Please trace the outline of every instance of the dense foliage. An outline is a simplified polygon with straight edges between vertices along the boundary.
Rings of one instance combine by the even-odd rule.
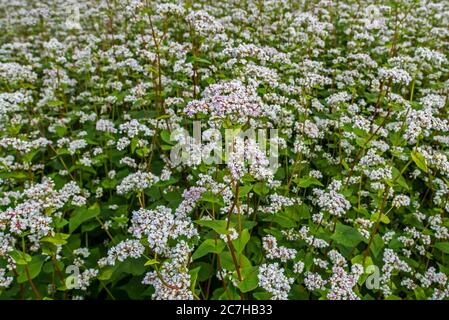
[[[449,299],[449,105],[449,1],[428,0],[355,1],[283,0],[170,1],[120,0],[0,0],[0,299]],[[253,140],[236,135],[248,129],[277,129],[278,137],[269,139],[265,149]],[[226,152],[222,142],[230,129],[235,133]],[[216,164],[203,157],[223,148]],[[202,143],[194,135],[194,122],[200,124]],[[270,170],[270,157],[278,160],[276,170]]]

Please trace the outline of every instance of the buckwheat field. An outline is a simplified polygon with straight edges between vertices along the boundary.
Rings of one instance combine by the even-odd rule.
[[[304,0],[149,1],[141,0],[0,0],[0,299],[76,299],[315,300],[449,299],[449,2],[445,0],[334,1]]]

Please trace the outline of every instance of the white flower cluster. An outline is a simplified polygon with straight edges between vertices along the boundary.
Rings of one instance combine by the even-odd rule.
[[[176,210],[176,216],[181,217],[186,217],[195,207],[196,203],[201,197],[203,193],[207,191],[208,190],[204,187],[200,186],[194,186],[183,192],[183,200],[180,204]]]
[[[319,290],[324,290],[326,285],[327,281],[323,279],[321,275],[317,273],[311,272],[306,272],[304,276],[304,284],[306,288],[310,291]]]
[[[14,150],[24,154],[28,153],[32,150],[38,149],[44,147],[46,147],[51,144],[51,141],[45,138],[40,138],[33,140],[26,140],[15,138],[1,138],[0,141],[0,147],[5,148],[13,148]]]
[[[448,157],[449,156],[444,153],[429,146],[423,147],[425,146],[416,148],[417,151],[422,154],[426,161],[429,166],[434,168],[442,174],[449,178],[449,162]]]
[[[273,263],[271,264],[262,264],[259,268],[259,272],[258,276],[259,282],[259,286],[266,290],[272,295],[271,299],[276,300],[288,300],[288,295],[291,289],[291,285],[295,279],[287,277],[284,273],[284,268],[280,267],[278,263]]]
[[[341,181],[335,181],[328,186],[329,190],[327,192],[317,188],[313,189],[313,193],[315,197],[313,200],[314,204],[318,205],[322,211],[327,212],[338,217],[342,216],[351,208],[351,204],[343,195],[338,192],[341,187]]]
[[[185,9],[180,5],[171,3],[161,3],[156,5],[156,12],[159,14],[163,15],[167,15],[169,14],[181,16],[185,13]]]
[[[345,267],[347,266],[347,262],[343,255],[336,250],[334,249],[333,249],[329,251],[327,255],[330,260],[331,260],[332,264],[338,266]]]
[[[289,260],[293,260],[295,257],[297,253],[296,249],[287,248],[283,246],[278,246],[277,241],[275,237],[271,235],[268,235],[262,238],[262,244],[263,248],[267,251],[266,256],[269,259],[279,259],[283,262],[287,262]]]
[[[274,214],[283,209],[281,208],[292,206],[296,203],[300,204],[300,200],[298,199],[295,200],[288,197],[283,196],[276,193],[269,195],[269,205],[267,206],[261,206],[259,209],[261,212],[270,214]]]
[[[117,261],[122,262],[128,258],[132,258],[136,259],[141,257],[145,250],[144,246],[137,240],[129,239],[131,240],[125,240],[110,248],[108,251],[107,257],[99,261],[99,266],[103,266],[107,264],[112,266],[116,264]]]
[[[416,277],[421,283],[422,287],[427,288],[431,286],[434,283],[440,286],[445,286],[448,280],[448,276],[442,272],[436,272],[436,270],[434,267],[430,267],[423,275],[421,274],[417,274]]]
[[[168,254],[169,259],[162,264],[160,270],[147,273],[142,283],[154,286],[155,291],[151,298],[157,300],[193,300],[193,294],[190,289],[191,285],[190,277],[187,266],[192,248],[187,245],[185,241],[180,241]]]
[[[293,266],[293,271],[298,274],[301,274],[304,270],[305,265],[304,262],[300,261],[296,262],[295,262]]]
[[[428,220],[430,225],[430,229],[432,229],[435,233],[435,238],[440,239],[449,239],[449,232],[448,227],[447,227],[443,225],[443,221],[441,215],[436,215],[428,217]],[[446,209],[446,211],[449,211],[449,210]]]
[[[8,115],[12,115],[16,112],[18,112],[22,109],[24,105],[31,103],[33,99],[30,91],[17,91],[10,93],[8,92],[0,93],[0,121],[2,122],[8,120]]]
[[[406,207],[410,205],[410,197],[406,195],[397,195],[393,200],[393,201],[392,205],[397,208],[402,207]]]
[[[55,184],[52,179],[46,178],[40,183],[31,185],[23,191],[20,197],[23,201],[14,207],[10,207],[5,210],[0,212],[0,230],[9,230],[10,233],[20,235],[25,231],[29,232],[28,237],[34,244],[35,250],[39,247],[38,243],[39,239],[50,234],[53,230],[53,223],[51,214],[58,210],[71,201],[72,204],[77,206],[84,205],[87,200],[81,195],[81,190],[74,181],[65,185],[60,190],[55,190]]]
[[[9,63],[0,63],[0,79],[7,82],[12,83],[19,81],[25,81],[32,82],[37,79],[37,74],[32,71],[32,66],[24,66],[14,62]]]
[[[309,235],[309,230],[310,230],[308,226],[304,226],[299,230],[298,235],[298,237],[303,240],[309,245],[316,248],[325,248],[329,246],[329,244],[324,240],[311,235]]]
[[[117,128],[116,130],[115,126],[112,121],[105,119],[101,119],[96,122],[96,130],[98,131],[112,133],[117,133]]]
[[[448,60],[444,54],[434,50],[429,49],[429,48],[420,47],[418,48],[417,48],[415,53],[416,57],[422,61],[426,61],[430,62],[434,65],[441,65],[447,63]]]
[[[7,276],[6,275],[6,269],[2,268],[0,268],[0,288],[6,288],[10,286],[13,280],[13,277]]]
[[[75,256],[73,264],[79,267],[84,266],[85,262],[84,258],[85,259],[88,258],[90,256],[90,252],[88,248],[78,248],[74,250],[73,251],[73,255]]]
[[[195,100],[188,103],[184,110],[187,115],[191,117],[196,114],[210,114],[213,122],[214,119],[225,119],[228,115],[233,122],[244,123],[248,120],[248,117],[255,117],[259,116],[262,110],[262,102],[255,89],[244,85],[240,80],[233,80],[231,81],[225,81],[208,86],[202,93],[203,97],[201,100]]]
[[[14,245],[16,241],[10,234],[2,232],[0,232],[0,257],[6,257],[8,253],[12,251],[14,249]]]
[[[278,62],[281,63],[290,63],[289,56],[288,54],[279,51],[272,47],[259,46],[253,43],[243,43],[245,44],[240,44],[236,47],[227,48],[220,53],[219,56],[229,56],[236,59],[254,58],[258,60],[263,64],[266,64],[266,62],[270,61],[274,63]]]
[[[449,1],[291,0],[206,1],[164,0],[76,1],[76,14],[64,23],[67,1],[2,0],[0,12],[0,129],[0,298],[96,299],[121,292],[118,298],[134,298],[137,292],[159,299],[257,298],[270,295],[271,299],[392,299],[449,299],[447,248],[449,237],[449,54]],[[78,290],[58,291],[63,265],[79,267]],[[363,284],[378,267],[382,267],[380,290]],[[221,244],[208,255],[192,254],[213,238]],[[124,271],[119,280],[99,282],[111,270]],[[258,283],[243,291],[251,267]],[[392,221],[378,224],[373,216],[381,211]],[[245,240],[246,246],[232,246],[232,240]],[[133,288],[136,279],[151,288]],[[226,151],[223,156],[223,133],[226,133]],[[271,131],[268,142],[261,130]],[[216,227],[226,225],[227,235]]]
[[[189,217],[177,216],[173,214],[171,209],[163,206],[159,206],[152,210],[144,209],[142,208],[137,211],[134,211],[131,221],[132,225],[128,231],[135,237],[139,239],[143,237],[147,240],[150,247],[155,252],[162,255],[168,255],[171,249],[169,243],[170,239],[175,240],[182,236],[190,239],[198,235],[197,230]]]
[[[272,181],[274,174],[273,170],[270,167],[269,161],[264,153],[260,149],[257,143],[254,139],[250,139],[244,140],[240,137],[236,137],[233,147],[233,150],[230,154],[228,164],[231,174],[235,180],[240,180],[246,172],[247,172],[259,180],[263,180]],[[246,160],[248,163],[248,170],[246,167]]]
[[[379,76],[381,80],[386,81],[390,81],[395,84],[400,83],[405,84],[403,85],[408,85],[411,81],[412,80],[410,74],[406,71],[402,69],[395,67],[391,68],[380,68],[379,71]]]
[[[320,258],[315,257],[314,259],[313,257],[313,264],[318,267],[322,269],[326,269],[328,267],[329,263],[327,261]]]
[[[77,280],[77,288],[79,288],[81,290],[86,291],[90,285],[92,280],[96,278],[99,272],[97,269],[90,268],[82,272],[79,276]]]
[[[387,297],[391,292],[388,284],[393,272],[394,271],[411,272],[412,269],[410,267],[406,262],[400,259],[397,255],[392,249],[386,248],[384,252],[383,258],[384,264],[382,268],[382,275],[380,280],[382,284],[382,291]]]
[[[346,92],[340,92],[335,94],[334,94],[326,98],[326,102],[331,106],[337,108],[337,110],[339,109],[340,105],[351,100],[351,95],[350,95]]]
[[[142,132],[143,136],[147,136],[145,137],[151,136],[154,134],[154,130],[150,129],[146,125],[142,124],[137,120],[133,119],[129,121],[119,125],[119,132],[122,134],[126,134],[128,138],[133,138],[140,134]],[[112,128],[110,124],[108,126],[111,130]]]
[[[75,139],[71,140],[68,138],[62,138],[57,141],[57,144],[59,148],[66,147],[71,155],[73,155],[79,150],[86,148],[88,144],[85,139]]]
[[[407,140],[409,144],[415,144],[417,140],[420,136],[427,137],[431,136],[431,134],[434,134],[433,131],[439,131],[443,133],[449,131],[449,124],[447,119],[442,119],[434,115],[436,112],[431,108],[427,107],[421,110],[415,110],[411,108],[409,110],[405,111],[407,114],[406,120],[407,124],[403,137]]]
[[[351,269],[351,273],[347,273],[342,267],[338,266],[334,266],[332,269],[333,274],[328,280],[331,286],[329,293],[327,295],[328,300],[361,300],[353,290],[353,287],[356,285],[359,278],[363,273],[363,266],[359,264],[354,264]]]
[[[238,239],[239,235],[239,234],[235,228],[231,227],[228,230],[229,233],[225,234],[220,234],[220,238],[224,241],[227,242],[232,241]]]
[[[191,24],[193,28],[198,34],[203,35],[213,34],[219,32],[223,29],[222,25],[212,16],[207,13],[206,11],[202,10],[192,11],[186,16],[186,20]]]
[[[150,187],[160,179],[152,173],[148,172],[137,171],[136,173],[133,173],[125,177],[121,182],[116,188],[117,194],[121,195],[125,195],[133,191],[138,191],[140,192]]]

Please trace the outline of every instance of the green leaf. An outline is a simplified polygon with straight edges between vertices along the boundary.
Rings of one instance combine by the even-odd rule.
[[[160,146],[162,150],[167,151],[172,149],[173,147],[174,146],[163,144]]]
[[[135,151],[138,145],[139,140],[137,139],[139,138],[134,137],[131,141],[131,153],[135,153]]]
[[[201,197],[201,200],[207,202],[220,204],[223,203],[222,198],[222,196],[220,195],[215,194],[209,191],[207,191],[203,193]]]
[[[393,177],[394,177],[393,179],[402,187],[407,190],[410,190],[410,188],[407,183],[407,182],[400,172],[397,168],[393,167],[392,169]]]
[[[111,267],[109,267],[104,269],[103,269],[97,277],[98,280],[103,281],[109,280],[114,272],[115,269]]]
[[[422,170],[427,173],[428,171],[427,162],[423,155],[419,152],[417,150],[413,150],[411,153],[411,157],[415,164]]]
[[[323,186],[323,184],[317,179],[313,177],[303,177],[305,178],[300,178],[300,179],[295,181],[299,187],[304,188],[306,188],[312,185]]]
[[[191,291],[194,292],[195,292],[195,288],[197,279],[198,278],[198,274],[201,268],[201,266],[198,267],[194,269],[190,270],[189,271],[190,278],[191,284]]]
[[[278,212],[280,213],[273,214],[263,218],[262,221],[267,221],[276,223],[280,225],[281,227],[286,228],[292,228],[297,227],[297,223],[284,212]]]
[[[30,255],[17,250],[14,250],[9,253],[9,254],[14,260],[18,265],[25,265],[31,261],[32,259]]]
[[[426,294],[423,289],[424,288],[418,287],[414,289],[414,292],[417,300],[426,300],[428,299]]]
[[[435,248],[436,248],[442,252],[448,254],[449,254],[449,242],[439,242],[435,243]]]
[[[161,131],[161,134],[160,134],[163,141],[170,145],[174,145],[176,143],[173,141],[171,141],[170,137],[170,133],[166,130]]]
[[[331,238],[339,244],[349,247],[353,247],[357,246],[360,242],[365,240],[363,236],[354,228],[340,223],[337,223],[335,232],[332,236]]]
[[[296,204],[292,206],[290,206],[285,208],[285,215],[291,219],[295,221],[299,221],[302,219],[308,219],[310,216],[309,208],[306,204],[302,204],[300,205]]]
[[[384,242],[382,238],[379,234],[376,234],[371,245],[370,249],[374,256],[375,257],[377,257],[380,253],[382,250],[384,246]]]
[[[32,279],[36,278],[40,273],[43,265],[46,259],[46,257],[42,255],[37,255],[32,257],[31,261],[28,263],[26,267],[25,266],[18,266],[17,271],[19,275],[17,279],[18,283],[23,283],[27,281],[28,281],[28,277],[27,273],[25,269],[27,267],[28,268],[29,278]]]
[[[114,270],[113,277],[111,280],[113,281],[117,280],[120,275],[124,273],[125,274],[131,274],[135,276],[139,276],[145,273],[147,270],[144,265],[145,263],[145,259],[143,258],[139,258],[135,259],[131,258],[128,258],[121,262],[117,262],[116,265],[117,266]]]
[[[198,274],[198,279],[196,280],[201,282],[206,280],[210,278],[214,273],[214,269],[210,263],[200,261],[198,262],[193,262],[191,266],[193,268],[197,267],[197,266],[201,267],[201,268]]]
[[[342,158],[341,162],[343,166],[345,169],[345,170],[350,171],[350,168],[346,161],[343,159]]]
[[[156,264],[157,264],[161,263],[156,259],[151,259],[147,261],[144,265],[144,266],[148,266]]]
[[[9,171],[11,172],[1,172],[0,175],[0,179],[6,179],[11,178],[19,180],[26,179],[28,178],[27,174],[23,172],[13,171]]]
[[[218,254],[222,252],[226,245],[225,244],[221,239],[207,239],[203,242],[202,242],[192,255],[192,260],[194,260],[204,256],[205,255],[209,253],[214,253]]]
[[[268,292],[257,292],[252,295],[258,300],[270,300],[270,299],[272,296],[272,294]]]
[[[295,221],[299,221],[300,220],[299,213],[298,205],[293,205],[295,206],[290,206],[285,208],[284,211],[286,216],[291,219]]]
[[[54,100],[53,101],[49,101],[48,100],[47,105],[51,107],[57,106],[64,105],[64,102],[59,100]]]
[[[244,229],[238,239],[233,240],[233,244],[235,249],[237,253],[238,254],[242,253],[246,245],[250,239],[250,235],[248,230],[246,229]]]
[[[390,222],[390,221],[389,217],[384,214],[382,214],[380,220],[382,222],[385,224],[389,224]]]
[[[239,186],[238,194],[239,198],[245,197],[245,196],[251,191],[252,187],[251,185],[245,185],[243,186]]]
[[[365,270],[369,269],[367,268],[373,265],[372,257],[368,256],[365,258],[366,257],[362,254],[360,254],[351,259],[351,263],[354,264],[361,264],[364,268]]]
[[[68,220],[67,220],[63,218],[59,218],[61,219],[57,219],[53,220],[55,221],[55,226],[58,230],[59,229],[63,227],[69,223]]]
[[[168,119],[172,117],[172,115],[166,114],[159,116],[155,119],[157,120]]]
[[[381,214],[380,219],[380,221],[379,219],[379,212],[376,212],[371,215],[370,220],[374,222],[381,221],[381,222],[385,224],[389,224],[390,223],[390,219],[385,214]]]
[[[253,189],[256,194],[262,197],[268,194],[270,190],[267,185],[263,182],[259,182],[254,185]]]
[[[83,223],[95,217],[100,213],[100,209],[98,203],[95,203],[95,204],[88,208],[84,208],[75,210],[72,216],[69,221],[69,232],[72,233]]]
[[[221,220],[195,220],[194,222],[199,225],[211,228],[212,229],[218,233],[221,234],[229,234],[230,232],[231,231],[227,230],[227,221]]]
[[[302,203],[303,204],[299,205],[299,215],[300,219],[309,219],[310,217],[310,210],[308,206],[306,204]]]
[[[247,268],[242,268],[241,272],[243,278],[241,282],[239,283],[238,288],[244,293],[254,290],[259,287],[258,272],[258,267],[251,267]]]
[[[66,238],[67,240],[70,236],[70,234],[58,233],[57,233],[52,237],[45,237],[41,239],[41,241],[51,243],[55,245],[64,245],[67,243]]]
[[[210,65],[211,63],[211,61],[207,60],[208,59],[198,57],[194,57],[193,59],[196,63],[197,62],[204,64]]]
[[[223,268],[227,270],[232,272],[236,271],[234,262],[232,256],[229,251],[224,251],[220,253],[221,264]],[[253,266],[251,264],[251,263],[247,257],[241,254],[239,258],[237,258],[239,266],[241,269]]]
[[[101,181],[101,186],[105,189],[114,189],[116,187],[117,183],[118,182],[114,179],[111,179],[107,178]]]
[[[307,290],[304,286],[296,284],[295,284],[291,286],[291,290],[289,294],[289,299],[294,300],[308,300],[309,298],[309,294]]]

